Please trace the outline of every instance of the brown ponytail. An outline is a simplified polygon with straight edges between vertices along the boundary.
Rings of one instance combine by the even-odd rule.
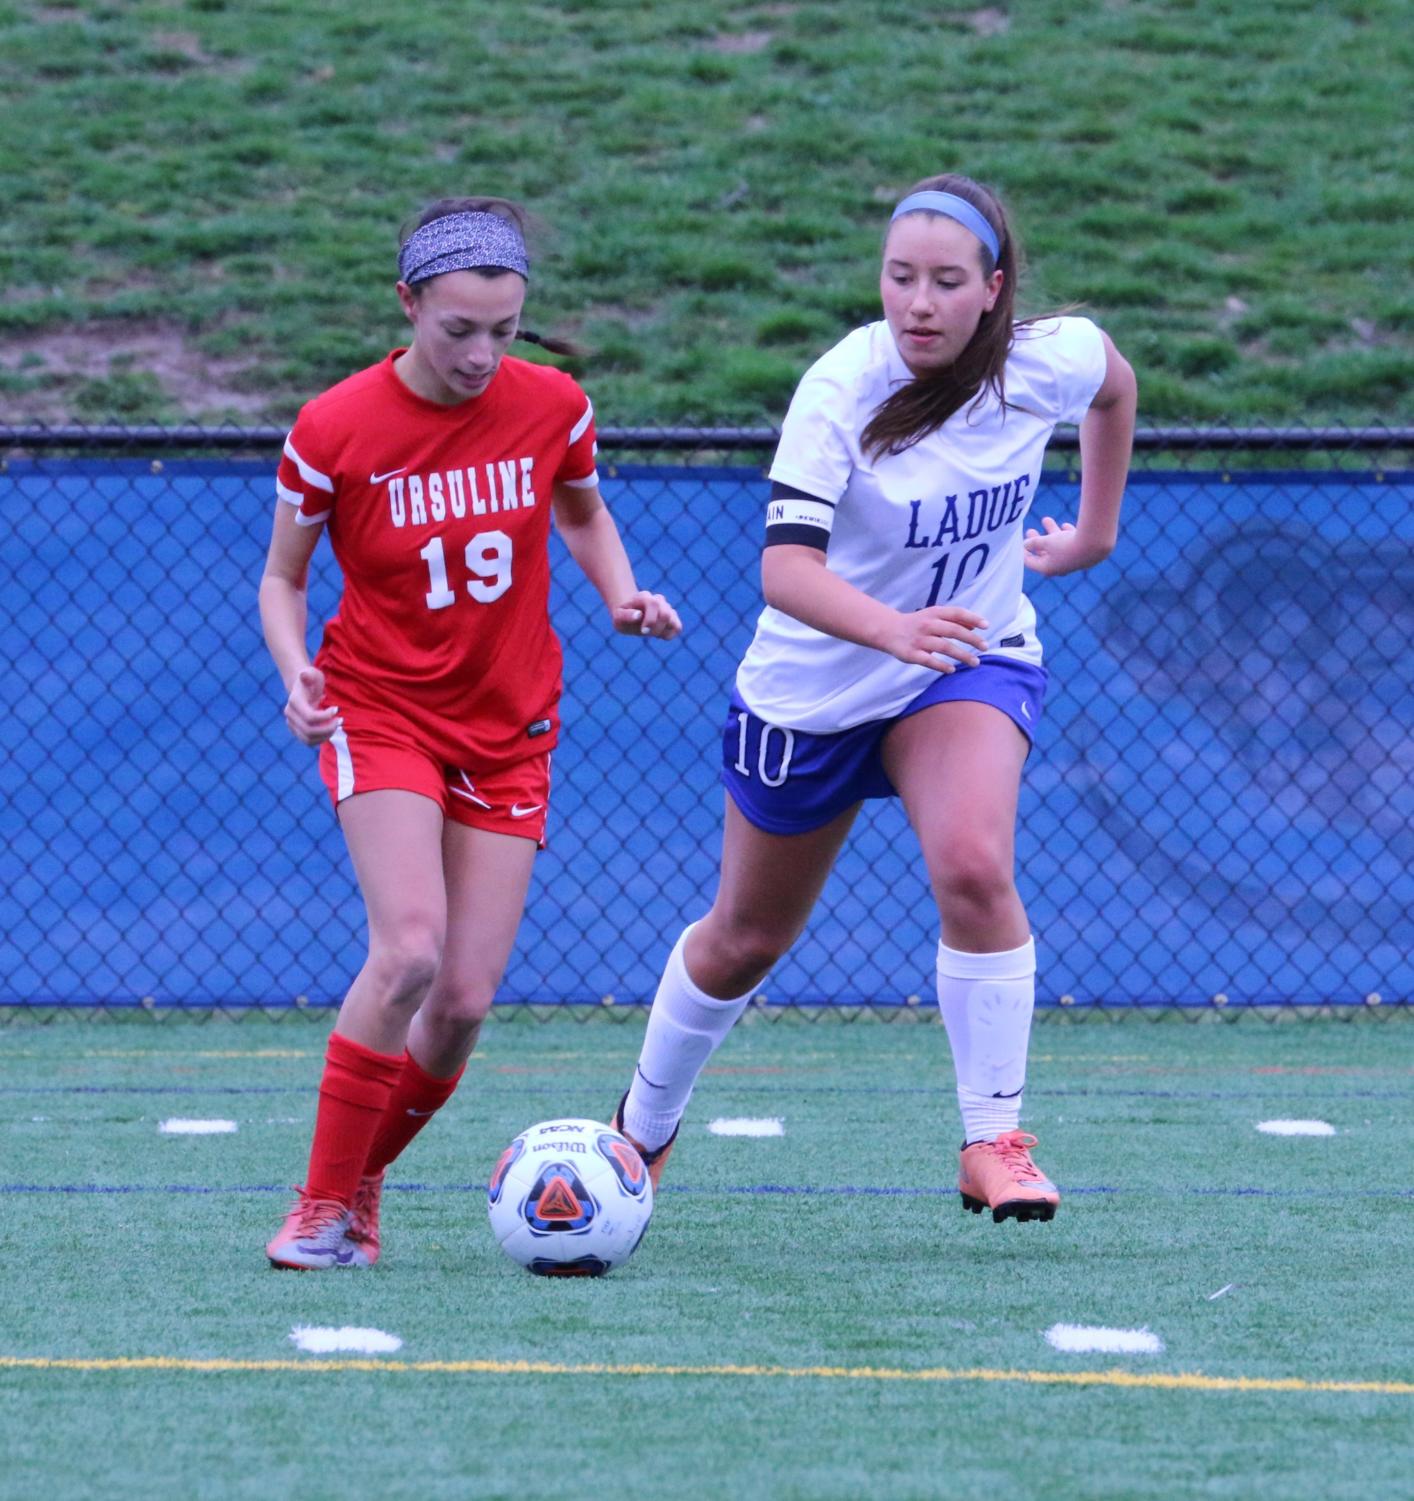
[[[516,338],[542,347],[553,353],[568,356],[580,356],[586,352],[583,347],[570,340],[557,337],[543,336],[535,332],[523,329],[517,331]]]

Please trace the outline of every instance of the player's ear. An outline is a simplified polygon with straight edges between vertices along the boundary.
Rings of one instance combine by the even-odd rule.
[[[418,304],[418,297],[406,283],[399,281],[396,286],[397,295],[406,317],[411,322],[415,324],[417,320]]]

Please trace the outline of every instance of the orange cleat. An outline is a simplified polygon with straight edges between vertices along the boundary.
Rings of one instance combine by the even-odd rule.
[[[379,1226],[381,1195],[384,1182],[384,1170],[376,1174],[362,1176],[353,1200],[350,1223],[346,1232],[346,1238],[354,1253],[348,1264],[361,1267],[370,1267],[378,1261],[381,1247]]]
[[[308,1270],[354,1265],[354,1249],[347,1241],[346,1233],[352,1217],[350,1211],[339,1201],[313,1199],[304,1188],[296,1187],[298,1198],[279,1231],[266,1248],[272,1266],[283,1269]]]
[[[624,1136],[638,1151],[647,1169],[649,1177],[656,1195],[662,1173],[677,1137],[680,1122],[667,1141],[654,1150],[647,1150],[624,1129],[623,1118],[628,1096],[625,1092],[618,1105],[610,1122],[611,1129]]]
[[[1030,1148],[1038,1144],[1035,1137],[1019,1130],[1004,1133],[991,1142],[980,1141],[964,1145],[960,1154],[959,1190],[963,1207],[977,1214],[990,1207],[994,1222],[999,1223],[1006,1219],[1050,1221],[1056,1213],[1060,1196],[1054,1184],[1037,1168],[1030,1155]]]

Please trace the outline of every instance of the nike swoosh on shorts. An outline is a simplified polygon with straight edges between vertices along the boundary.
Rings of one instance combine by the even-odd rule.
[[[533,805],[523,808],[518,804],[514,804],[509,811],[512,818],[525,818],[540,810],[543,805]]]

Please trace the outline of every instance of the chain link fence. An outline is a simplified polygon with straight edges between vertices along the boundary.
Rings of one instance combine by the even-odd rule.
[[[1414,907],[1414,430],[1286,429],[1261,432],[1170,429],[1142,432],[1116,556],[1090,574],[1032,583],[1052,680],[1045,721],[1024,782],[1018,844],[1019,883],[1039,942],[1041,1006],[1108,1009],[1407,1008],[1414,988],[1409,919]],[[0,1015],[66,1014],[73,1009],[323,1008],[337,1003],[364,955],[361,903],[310,752],[290,741],[255,612],[282,430],[0,429],[0,574],[4,679],[0,734]],[[647,1002],[671,941],[713,896],[721,827],[720,734],[733,673],[760,610],[758,563],[772,432],[736,429],[624,429],[601,435],[603,485],[645,584],[670,594],[687,622],[682,640],[661,648],[610,636],[597,598],[555,541],[552,611],[566,650],[566,695],[553,820],[502,997],[531,1008]],[[931,998],[936,919],[916,845],[896,804],[867,804],[806,935],[765,986],[767,1010],[904,1016]],[[1058,434],[1035,514],[1075,514],[1075,433]],[[337,570],[321,544],[310,589],[314,629],[337,601]]]

